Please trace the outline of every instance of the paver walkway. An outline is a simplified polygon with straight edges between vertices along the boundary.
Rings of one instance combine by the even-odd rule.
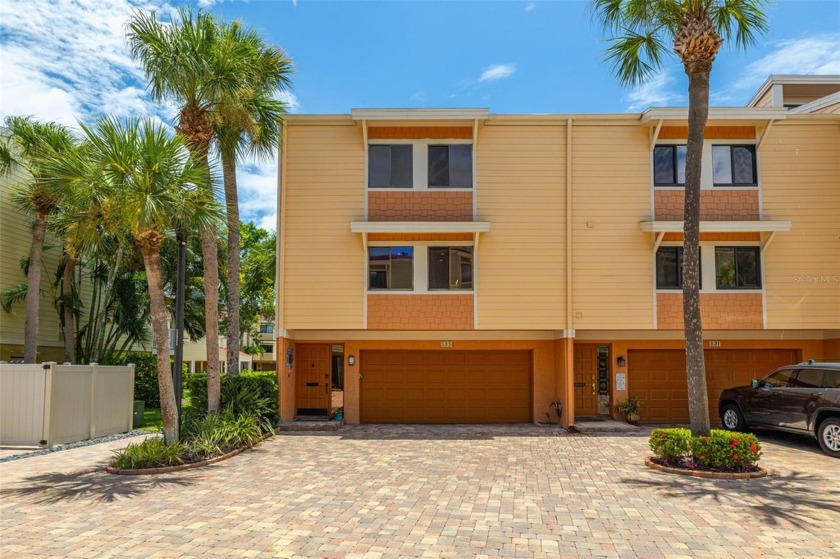
[[[812,443],[790,437],[764,436],[768,478],[743,482],[703,480],[662,474],[643,467],[647,435],[572,436],[556,429],[532,426],[359,426],[332,434],[279,435],[246,453],[207,468],[160,476],[125,477],[107,475],[101,468],[111,454],[106,444],[0,464],[0,557],[197,557],[220,556],[263,557],[547,557],[570,556],[623,557],[840,557],[840,462],[822,455]]]

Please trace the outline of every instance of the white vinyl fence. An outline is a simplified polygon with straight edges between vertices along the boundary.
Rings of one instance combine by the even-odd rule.
[[[25,364],[0,364],[0,445],[51,445],[68,443],[132,430],[133,419],[134,366],[68,365],[46,363],[41,365]]]

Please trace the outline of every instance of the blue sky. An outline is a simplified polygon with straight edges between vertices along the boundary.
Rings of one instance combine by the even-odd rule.
[[[146,93],[143,76],[126,51],[123,26],[133,9],[171,10],[174,5],[201,5],[227,20],[239,18],[262,32],[267,40],[284,48],[295,64],[294,88],[284,97],[293,113],[344,113],[355,107],[488,107],[492,112],[561,113],[638,111],[651,106],[685,105],[686,79],[676,59],[670,57],[662,71],[641,88],[621,89],[603,58],[606,37],[582,1],[393,1],[389,2],[280,0],[233,1],[119,0],[1,0],[0,5],[0,115],[28,114],[73,125],[78,118],[86,122],[106,113],[148,116],[170,122],[175,109],[152,102]],[[769,6],[770,32],[745,54],[724,46],[712,74],[712,103],[720,106],[742,106],[770,73],[840,73],[840,0],[785,0]],[[240,174],[242,217],[273,229],[277,162],[270,160],[244,164]]]

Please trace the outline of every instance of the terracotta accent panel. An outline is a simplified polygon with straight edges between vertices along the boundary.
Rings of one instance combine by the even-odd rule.
[[[710,126],[705,129],[704,139],[755,139],[755,127],[747,126]],[[687,139],[688,133],[688,127],[665,126],[660,129],[660,133],[657,139],[667,139],[672,140]]]
[[[367,237],[369,241],[473,241],[474,237],[472,233],[369,233]]]
[[[720,233],[700,233],[700,242],[707,241],[711,242],[716,241],[739,241],[760,242],[761,238],[760,233],[752,232],[722,232]],[[663,237],[663,241],[683,241],[683,233],[666,233]]]
[[[427,127],[370,127],[368,130],[368,139],[472,139],[473,129],[469,127]]]
[[[701,190],[701,220],[721,221],[759,220],[759,198],[757,189],[728,189],[726,190]],[[656,220],[665,221],[682,221],[684,205],[684,191],[680,189],[660,189],[654,189],[655,216]]]
[[[471,330],[474,326],[474,302],[473,293],[461,295],[407,294],[403,295],[391,294],[368,294],[367,321],[367,329],[397,330]]]
[[[381,191],[369,190],[368,195],[368,221],[473,221],[473,193],[469,191]]]
[[[762,293],[717,293],[701,293],[701,303],[702,321],[704,329],[763,329]],[[657,329],[683,329],[682,292],[674,293],[657,293]]]

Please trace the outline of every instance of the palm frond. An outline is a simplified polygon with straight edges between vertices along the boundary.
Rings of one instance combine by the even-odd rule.
[[[5,289],[0,292],[0,305],[6,313],[11,313],[13,306],[26,300],[28,291],[28,287],[26,283],[19,283]]]
[[[770,2],[766,0],[719,0],[710,9],[710,14],[715,25],[724,41],[733,40],[736,47],[745,49],[756,41],[757,37],[767,31],[769,24],[765,11]]]
[[[646,80],[661,67],[663,55],[666,51],[665,46],[659,38],[658,29],[645,34],[639,34],[625,29],[625,35],[610,40],[611,45],[606,51],[606,59],[612,62],[613,71],[617,76],[621,84],[625,86],[636,85]]]

